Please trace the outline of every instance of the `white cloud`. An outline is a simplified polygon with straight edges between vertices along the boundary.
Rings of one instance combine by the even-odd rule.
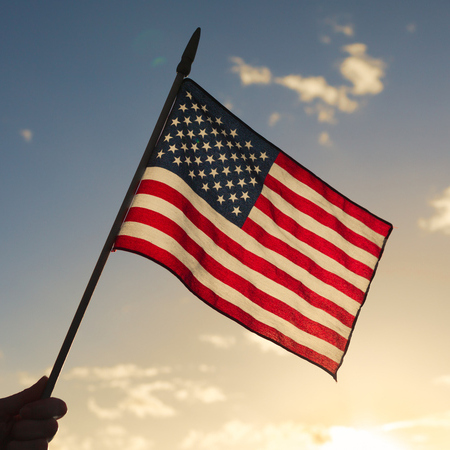
[[[266,353],[270,352],[275,354],[279,356],[285,356],[289,353],[282,348],[270,341],[261,337],[254,333],[247,331],[244,335],[248,343],[252,345],[256,345],[261,352]]]
[[[268,122],[269,126],[273,126],[281,120],[281,114],[277,112],[275,112],[270,115],[269,120]]]
[[[374,95],[380,93],[384,88],[381,78],[385,77],[385,63],[380,59],[376,59],[371,57],[366,54],[367,46],[361,43],[356,43],[346,46],[342,49],[351,55],[341,63],[340,69],[342,76],[353,83],[352,93],[359,96],[369,94]]]
[[[221,429],[211,432],[205,432],[192,429],[181,443],[180,448],[185,449],[211,449],[218,450],[236,448],[243,450],[252,450],[256,448],[260,450],[299,450],[339,450],[343,449],[350,450],[380,450],[401,450],[400,446],[387,436],[373,430],[365,430],[348,427],[338,427],[308,426],[291,422],[259,426],[236,420],[224,423]]]
[[[31,130],[27,129],[22,129],[21,131],[20,129],[20,134],[25,141],[26,142],[28,143],[32,141],[33,136],[33,132]]]
[[[418,223],[420,227],[427,231],[432,232],[441,232],[445,234],[450,234],[450,187],[448,187],[439,197],[429,202],[431,206],[435,208],[435,212],[433,216],[428,219],[419,219]]]
[[[175,394],[176,400],[185,401],[199,401],[203,403],[207,404],[225,401],[226,398],[222,391],[217,387],[213,386],[205,386],[201,383],[189,381],[181,381],[181,387]]]
[[[208,343],[216,347],[217,348],[223,349],[227,349],[235,345],[236,341],[236,339],[232,336],[226,336],[218,335],[206,334],[199,337],[200,341]]]
[[[331,147],[333,144],[329,135],[329,133],[324,131],[319,136],[318,141],[320,145],[327,147]]]
[[[316,115],[319,122],[336,124],[335,112],[339,111],[347,113],[353,113],[358,109],[359,104],[356,98],[369,95],[377,95],[385,89],[382,80],[385,76],[386,65],[382,59],[373,58],[367,54],[367,45],[360,43],[353,43],[342,48],[343,51],[349,54],[340,64],[339,69],[343,79],[351,82],[351,86],[347,85],[330,85],[325,77],[320,75],[305,77],[300,74],[290,74],[283,76],[274,77],[269,67],[254,67],[246,63],[242,58],[236,57],[232,58],[234,65],[231,70],[239,75],[243,85],[260,84],[277,84],[285,87],[297,93],[300,101],[309,104],[305,109],[307,113]],[[351,35],[353,28],[349,25],[343,27],[336,25],[336,29]],[[274,113],[268,121],[271,125],[277,122],[280,117],[279,113]]]
[[[418,427],[444,428],[449,429],[450,427],[450,410],[444,412],[425,416],[411,420],[401,421],[390,423],[383,426],[382,429],[386,431],[391,431],[401,429],[417,428]]]
[[[351,24],[344,25],[340,25],[336,23],[334,23],[333,26],[333,30],[337,33],[341,33],[349,37],[352,37],[354,34],[354,26]]]
[[[238,57],[232,57],[231,60],[234,64],[231,70],[239,75],[241,80],[242,84],[246,85],[257,84],[267,84],[271,83],[272,79],[272,75],[270,70],[266,67],[256,67],[246,64],[242,58]]]
[[[51,444],[51,450],[95,450],[99,449],[118,450],[149,450],[154,448],[154,443],[145,437],[137,435],[132,435],[123,427],[115,425],[111,425],[100,429],[92,435],[80,437],[71,433],[66,426],[62,427]]]

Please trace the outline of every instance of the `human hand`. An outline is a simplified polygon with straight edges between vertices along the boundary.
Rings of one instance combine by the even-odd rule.
[[[42,377],[39,381],[29,388],[23,391],[8,397],[0,399],[0,450],[48,450],[48,444],[56,433],[58,429],[58,425],[57,420],[66,414],[67,410],[67,406],[62,400],[55,398],[40,399],[48,379],[47,377]]]

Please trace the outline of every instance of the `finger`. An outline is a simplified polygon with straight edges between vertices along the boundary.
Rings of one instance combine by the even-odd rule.
[[[46,439],[38,439],[40,440],[30,441],[13,441],[9,443],[6,447],[6,450],[47,450],[48,448],[48,443]]]
[[[3,413],[12,415],[15,414],[26,404],[40,399],[42,393],[44,389],[48,379],[48,377],[44,376],[37,382],[32,386],[18,393],[8,397],[1,399],[1,406]]]
[[[29,441],[43,439],[47,441],[51,440],[57,432],[58,426],[56,419],[49,419],[45,420],[21,420],[15,423],[10,434],[12,441]]]
[[[36,420],[53,418],[58,419],[64,416],[67,411],[67,407],[64,401],[57,398],[53,398],[41,399],[36,401],[28,404],[21,408],[19,414],[22,419],[34,419]]]

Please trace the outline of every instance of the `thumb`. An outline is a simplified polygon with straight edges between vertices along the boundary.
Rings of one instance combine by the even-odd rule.
[[[30,387],[18,393],[0,400],[2,408],[4,413],[13,415],[18,413],[23,406],[34,401],[39,400],[41,396],[49,377],[43,376],[40,380]]]

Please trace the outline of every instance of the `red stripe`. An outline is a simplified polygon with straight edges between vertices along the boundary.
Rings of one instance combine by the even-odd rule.
[[[357,302],[362,304],[364,297],[364,293],[353,285],[335,274],[325,270],[316,263],[307,257],[284,241],[267,233],[259,224],[248,218],[243,227],[243,230],[256,239],[264,246],[285,257],[297,265],[307,270],[312,275],[319,280],[335,288]]]
[[[204,249],[188,236],[184,229],[180,227],[177,223],[157,212],[141,208],[132,207],[126,220],[147,224],[159,230],[174,239],[206,269],[214,278],[231,287],[264,309],[280,317],[312,335],[324,340],[335,346],[341,350],[345,349],[347,340],[333,330],[306,317],[285,303],[259,289],[247,280],[221,264],[208,254]]]
[[[230,303],[205,286],[197,280],[192,272],[172,254],[144,240],[121,235],[116,240],[115,248],[134,252],[154,260],[165,266],[179,277],[188,288],[193,292],[202,300],[218,311],[243,325],[245,327],[277,343],[288,350],[309,361],[322,367],[330,373],[335,375],[340,364],[313,350],[294,341],[277,330],[259,321],[238,307]]]
[[[321,207],[291,190],[269,174],[265,180],[265,185],[278,194],[295,208],[300,211],[308,215],[320,223],[335,231],[350,243],[363,249],[375,256],[379,257],[381,253],[381,248],[366,238],[360,235],[339,221],[337,217],[321,208]]]
[[[297,222],[274,206],[265,196],[261,195],[254,206],[264,213],[281,228],[287,231],[298,240],[306,243],[311,247],[319,251],[323,254],[333,259],[346,268],[356,274],[370,280],[374,271],[369,266],[351,257],[341,249],[329,241],[317,235],[311,231],[303,227]]]
[[[154,195],[171,203],[183,212],[193,224],[207,235],[220,247],[247,266],[290,290],[313,306],[321,309],[336,318],[349,328],[353,327],[354,316],[341,307],[307,287],[299,280],[294,278],[278,267],[241,246],[220,230],[210,221],[196,210],[179,192],[163,183],[151,180],[144,180],[139,189],[139,193]],[[259,242],[263,235],[267,237],[266,232],[259,234],[255,223],[255,227],[246,228],[245,224],[242,230],[254,236]],[[283,256],[296,258],[297,254],[291,255],[287,249]],[[266,239],[265,243],[267,247],[271,246],[270,240]],[[273,247],[272,249],[279,252],[280,248]]]
[[[310,172],[281,152],[276,159],[275,163],[281,167],[298,180],[313,189],[331,203],[341,209],[347,214],[355,218],[363,223],[374,231],[381,235],[386,237],[389,233],[391,229],[391,225],[380,219],[337,192]]]

